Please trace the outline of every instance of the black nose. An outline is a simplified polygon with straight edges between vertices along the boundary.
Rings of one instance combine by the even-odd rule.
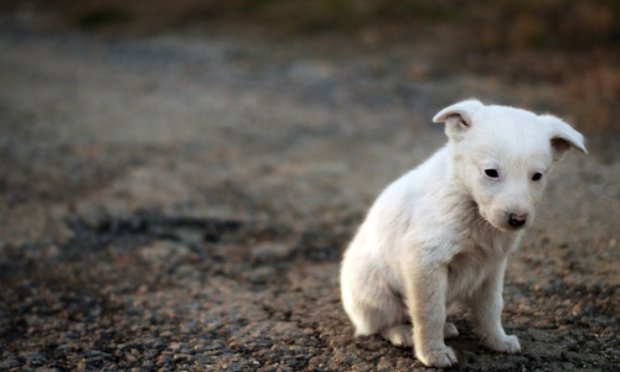
[[[509,225],[513,227],[520,227],[526,224],[527,215],[522,215],[510,214],[509,219]]]

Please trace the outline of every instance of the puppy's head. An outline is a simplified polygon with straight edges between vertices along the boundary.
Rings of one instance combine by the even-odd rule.
[[[478,206],[481,216],[496,228],[505,231],[514,231],[525,227],[532,222],[534,214],[534,205],[541,195],[545,184],[547,174],[554,162],[558,160],[572,147],[587,154],[582,135],[559,118],[549,115],[537,115],[531,112],[506,106],[485,105],[476,100],[467,100],[442,109],[432,120],[445,123],[445,131],[450,140],[453,172],[456,179],[467,191]]]

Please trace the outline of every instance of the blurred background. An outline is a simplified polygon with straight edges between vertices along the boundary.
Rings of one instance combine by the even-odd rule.
[[[130,2],[119,0],[100,1],[96,0],[3,0],[0,5],[6,16],[13,17],[15,21],[38,27],[59,30],[75,29],[109,35],[152,35],[168,30],[193,29],[208,33],[216,32],[269,40],[289,41],[303,39],[341,48],[343,44],[363,48],[387,49],[396,44],[415,50],[423,42],[437,49],[430,67],[409,69],[408,76],[452,73],[463,71],[487,75],[495,75],[517,82],[549,82],[559,87],[563,98],[581,128],[598,133],[618,129],[613,118],[618,117],[618,101],[620,93],[620,2],[616,0],[599,0],[587,1],[565,0],[522,1],[508,0],[439,1],[425,0],[201,0],[135,0]]]

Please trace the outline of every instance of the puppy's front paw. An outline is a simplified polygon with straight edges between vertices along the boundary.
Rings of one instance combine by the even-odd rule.
[[[450,347],[445,346],[438,350],[431,350],[421,353],[417,353],[416,356],[422,363],[428,367],[436,367],[440,368],[449,367],[454,364],[458,362],[454,352]]]
[[[512,335],[508,335],[496,340],[487,340],[487,346],[491,349],[499,352],[510,353],[516,353],[521,352],[521,347],[517,336]]]

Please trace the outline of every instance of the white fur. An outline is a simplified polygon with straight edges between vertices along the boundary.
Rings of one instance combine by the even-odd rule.
[[[507,336],[501,324],[503,278],[509,253],[516,248],[526,226],[532,223],[535,203],[542,194],[547,171],[572,146],[586,153],[582,136],[563,121],[550,115],[540,116],[524,110],[502,106],[484,105],[476,100],[467,100],[445,108],[434,117],[434,122],[444,122],[449,142],[425,162],[388,186],[374,203],[345,254],[341,271],[341,288],[344,307],[355,327],[357,335],[380,334],[396,345],[413,345],[418,359],[428,366],[445,367],[454,364],[457,360],[453,350],[445,345],[444,338],[459,335],[455,325],[446,322],[446,308],[460,303],[471,309],[478,331],[486,345],[493,350],[512,353],[521,351],[517,336]],[[497,171],[498,178],[489,177],[484,170]],[[541,180],[531,180],[537,172],[542,174]]]

